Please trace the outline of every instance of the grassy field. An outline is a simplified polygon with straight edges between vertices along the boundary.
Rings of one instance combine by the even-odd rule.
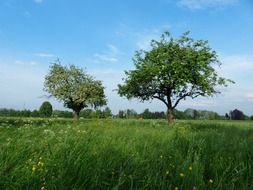
[[[36,119],[0,118],[0,189],[36,189],[40,190],[51,189],[145,189],[164,189],[168,190],[195,189],[208,189],[249,190],[253,189],[253,122],[209,121],[177,121],[172,127],[168,127],[166,121],[147,120],[81,120],[77,122],[64,119]]]

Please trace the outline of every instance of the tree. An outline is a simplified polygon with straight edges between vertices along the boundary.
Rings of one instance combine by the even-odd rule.
[[[45,101],[45,103],[44,101],[40,107],[39,112],[39,113],[41,117],[51,117],[52,115],[53,110],[52,107],[51,103],[47,101]]]
[[[68,108],[73,110],[75,119],[78,119],[81,110],[86,107],[91,106],[95,108],[99,106],[102,106],[106,104],[106,101],[104,92],[104,88],[101,81],[95,79],[91,76],[87,74],[84,70],[73,65],[70,65],[69,67],[61,65],[58,59],[55,64],[54,62],[50,67],[49,73],[46,75],[44,85],[44,90],[57,99],[64,102],[64,106]]]
[[[218,76],[218,75],[214,68],[215,65],[221,66],[217,54],[209,46],[207,41],[203,40],[195,40],[189,37],[188,36],[189,32],[184,33],[179,39],[173,39],[169,32],[165,32],[161,37],[160,41],[152,40],[151,43],[151,50],[147,51],[144,50],[136,51],[133,61],[135,66],[134,70],[125,71],[126,77],[123,84],[118,84],[118,92],[120,96],[125,96],[129,99],[133,98],[137,98],[141,101],[146,101],[154,99],[157,99],[163,102],[167,108],[167,117],[169,123],[173,122],[173,114],[174,110],[180,101],[186,99],[187,97],[194,98],[201,96],[212,96],[217,93],[220,93],[214,88],[218,85],[223,86],[227,86],[227,83],[232,81]]]
[[[142,118],[147,119],[151,119],[151,111],[150,113],[149,109],[145,109],[142,114]]]
[[[130,119],[137,118],[137,114],[138,116],[137,112],[133,109],[127,109],[125,113],[126,113],[126,118]]]
[[[225,115],[225,119],[229,120],[230,118],[229,114],[227,112]]]
[[[233,120],[244,120],[245,118],[245,116],[243,112],[239,110],[235,109],[236,110],[230,111],[230,118]]]
[[[126,118],[126,115],[124,111],[123,110],[119,110],[118,114],[118,118]]]
[[[112,117],[112,112],[110,108],[108,107],[106,107],[103,111],[105,118],[109,118]]]
[[[39,117],[40,116],[40,112],[36,110],[33,110],[31,113],[31,117]],[[51,113],[51,115],[52,115],[52,114]]]

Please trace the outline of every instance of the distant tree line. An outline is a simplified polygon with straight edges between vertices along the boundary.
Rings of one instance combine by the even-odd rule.
[[[47,101],[44,101],[38,110],[28,110],[30,109],[19,110],[3,108],[0,108],[0,116],[9,117],[40,117],[47,118],[51,117],[56,118],[73,118],[74,113],[70,111],[64,110],[53,110],[52,107],[51,103]],[[102,110],[96,109],[86,109],[81,111],[80,113],[80,117],[85,118],[109,118],[113,117],[111,109],[108,107],[104,107],[106,108]]]
[[[92,119],[95,118],[99,119],[108,118],[136,119],[167,119],[167,113],[163,111],[155,111],[153,112],[146,108],[142,113],[138,113],[133,109],[119,110],[118,114],[114,115],[109,107],[105,107],[104,109],[92,109],[88,108],[80,111],[80,118]],[[245,115],[241,110],[236,109],[225,114],[224,116],[212,111],[202,110],[198,110],[189,108],[183,111],[177,110],[174,111],[175,118],[185,120],[191,119],[204,120],[253,120],[253,115],[249,116]],[[18,110],[12,109],[0,108],[0,116],[11,117],[42,117],[65,118],[73,118],[73,112],[65,110],[53,110],[52,105],[48,102],[43,102],[43,103],[38,110],[28,110],[30,109]]]
[[[234,120],[253,120],[253,114],[252,116],[248,116],[246,115],[241,111],[237,109],[232,110],[234,111],[230,111],[230,112],[225,114],[225,118],[227,119]]]
[[[212,120],[229,120],[227,119],[236,120],[253,120],[253,116],[247,116],[241,111],[236,109],[230,112],[224,116],[212,111],[204,110],[197,110],[189,108],[184,111],[176,110],[175,108],[174,113],[176,119],[185,119]],[[135,119],[139,118],[146,119],[166,119],[167,115],[165,111],[157,112],[158,111],[153,112],[148,109],[146,109],[141,113],[138,114],[135,110],[131,109],[126,109],[128,110],[119,110],[118,114],[114,116],[118,118]]]
[[[175,109],[174,111],[174,115],[176,119],[218,119],[222,119],[226,118],[224,116],[220,116],[218,113],[210,111],[201,110],[187,109],[184,111],[180,111]],[[138,114],[133,110],[128,109],[126,110],[120,110],[118,113],[117,117],[120,118],[134,118],[153,119],[166,119],[167,117],[167,116],[166,112],[152,112],[148,109],[145,109],[142,113]]]

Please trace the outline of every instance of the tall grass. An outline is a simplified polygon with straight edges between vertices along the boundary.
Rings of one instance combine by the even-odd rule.
[[[166,121],[144,120],[82,120],[76,123],[70,120],[22,119],[1,118],[0,123],[0,189],[132,189],[226,189],[231,190],[236,189],[253,189],[253,123],[249,122],[191,121],[184,121],[176,122],[173,127],[168,127]]]

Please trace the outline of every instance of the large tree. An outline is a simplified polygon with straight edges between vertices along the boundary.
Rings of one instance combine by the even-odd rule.
[[[104,88],[100,80],[95,80],[92,76],[88,75],[84,70],[73,65],[65,66],[61,65],[58,59],[55,64],[54,62],[50,67],[49,73],[46,75],[44,85],[44,90],[57,99],[64,102],[64,106],[68,108],[73,110],[75,119],[78,119],[81,110],[86,107],[90,106],[95,107],[106,105],[106,101],[104,92]]]
[[[143,50],[137,51],[133,59],[135,68],[134,70],[125,71],[126,77],[123,84],[118,84],[118,92],[121,96],[125,96],[129,99],[133,98],[137,98],[143,101],[157,99],[163,102],[167,106],[168,120],[169,123],[173,122],[173,112],[180,101],[186,99],[187,97],[194,98],[201,96],[211,96],[220,92],[214,87],[219,86],[227,86],[227,83],[232,81],[219,76],[218,75],[214,67],[215,65],[219,66],[221,64],[215,51],[210,48],[206,40],[195,40],[189,37],[189,32],[185,33],[177,39],[174,39],[169,32],[165,32],[159,41],[153,40],[151,42],[151,49],[148,51]]]

